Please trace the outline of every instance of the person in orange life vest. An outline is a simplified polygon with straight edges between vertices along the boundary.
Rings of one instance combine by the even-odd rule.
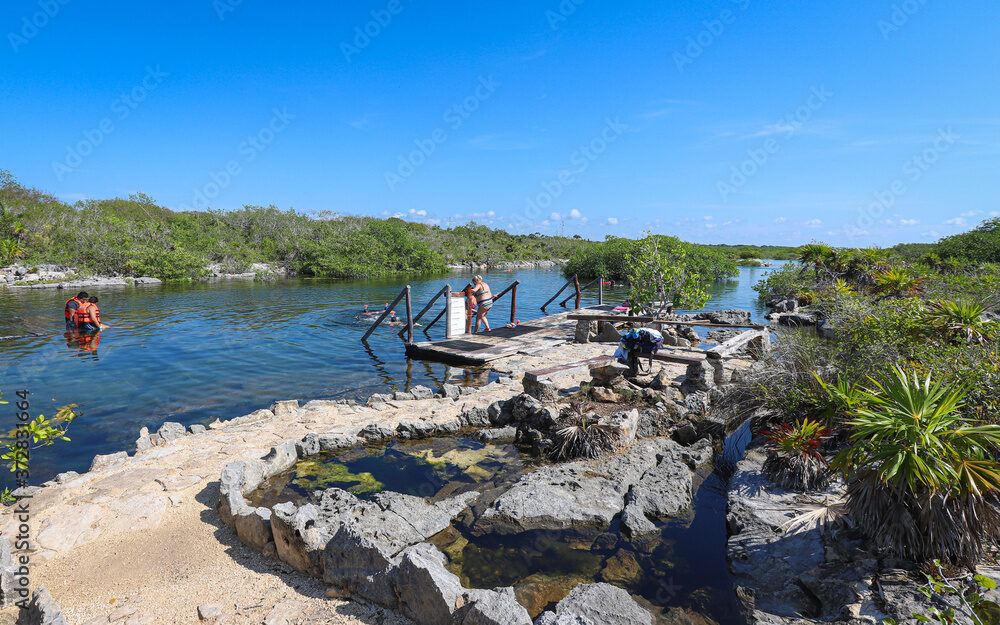
[[[88,301],[89,294],[83,291],[82,291],[65,302],[65,326],[67,332],[75,332],[77,328],[75,314],[81,304]]]
[[[86,303],[81,304],[76,313],[77,328],[79,332],[86,334],[92,334],[109,327],[101,323],[100,311],[97,305],[99,301],[97,297],[90,297]]]

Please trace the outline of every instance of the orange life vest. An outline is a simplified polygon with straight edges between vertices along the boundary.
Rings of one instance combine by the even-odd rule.
[[[89,312],[92,308],[97,315],[99,321],[99,311],[96,305],[89,302],[82,302],[75,313],[75,320],[78,327],[83,324],[90,323],[90,317]]]
[[[77,296],[74,296],[65,302],[65,318],[68,320],[73,318],[74,312],[69,306],[70,303],[74,301],[78,303],[78,306],[83,303]]]

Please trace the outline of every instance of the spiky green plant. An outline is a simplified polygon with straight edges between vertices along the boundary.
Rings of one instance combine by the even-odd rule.
[[[817,415],[827,426],[833,428],[844,424],[854,410],[861,406],[864,401],[863,389],[845,376],[838,374],[836,381],[832,383],[827,382],[814,373],[814,377],[819,388],[820,396],[817,401],[816,409]]]
[[[1000,436],[1000,425],[975,425],[960,413],[964,391],[950,388],[897,366],[884,382],[870,378],[873,387],[864,391],[864,405],[854,410],[852,444],[835,458],[833,467],[843,471],[848,481],[847,510],[857,525],[880,548],[900,557],[922,562],[939,556],[957,564],[972,565],[983,555],[984,545],[1000,537],[1000,511],[997,507],[997,495],[1000,484],[1000,464],[996,459]]]
[[[967,300],[937,300],[930,303],[925,319],[928,324],[938,329],[951,339],[971,345],[976,344],[983,344],[997,333],[997,324],[983,317],[987,307],[980,303]]]
[[[593,414],[571,415],[554,432],[554,444],[550,455],[553,460],[564,460],[576,458],[597,458],[609,452],[614,448],[621,436],[621,431],[616,427],[606,424],[600,423],[598,415]]]
[[[0,265],[5,265],[11,263],[24,256],[25,251],[21,245],[14,239],[5,239],[0,241]]]
[[[904,269],[892,267],[876,272],[873,276],[875,290],[880,293],[891,296],[904,296],[916,294],[920,291],[924,280],[922,277],[913,275]]]
[[[795,423],[784,423],[773,429],[761,433],[768,439],[766,446],[768,454],[762,469],[763,474],[780,486],[792,490],[809,490],[826,487],[829,480],[826,460],[819,451],[820,444],[829,435],[830,429],[817,421],[806,418]]]

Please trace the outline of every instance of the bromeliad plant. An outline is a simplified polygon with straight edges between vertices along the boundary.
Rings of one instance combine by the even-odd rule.
[[[873,388],[863,391],[863,404],[853,411],[851,445],[837,456],[832,466],[844,473],[848,481],[846,510],[856,524],[879,547],[899,557],[923,562],[938,557],[959,565],[973,565],[982,555],[986,544],[1000,537],[1000,512],[997,495],[1000,488],[1000,462],[996,461],[1000,437],[1000,425],[976,425],[960,413],[965,392],[950,388],[897,366],[884,382],[871,379]]]
[[[781,487],[793,490],[811,490],[825,487],[829,481],[829,474],[826,461],[819,449],[822,442],[830,434],[830,429],[818,421],[806,418],[795,423],[785,423],[772,430],[761,432],[768,440],[766,447],[768,454],[763,467],[763,473]]]

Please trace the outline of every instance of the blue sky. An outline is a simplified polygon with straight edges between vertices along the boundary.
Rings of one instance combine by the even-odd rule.
[[[237,208],[246,204],[368,215],[392,215],[449,226],[473,220],[514,231],[633,236],[649,229],[700,242],[799,244],[814,239],[846,246],[930,240],[967,229],[1000,211],[994,188],[1000,159],[1000,6],[993,0],[951,3],[938,0],[810,2],[746,0],[612,2],[572,0],[493,4],[396,0],[284,4],[231,0],[93,4],[74,0],[10,1],[2,7],[4,41],[0,45],[0,165],[22,181],[70,200],[145,192],[169,208]]]

